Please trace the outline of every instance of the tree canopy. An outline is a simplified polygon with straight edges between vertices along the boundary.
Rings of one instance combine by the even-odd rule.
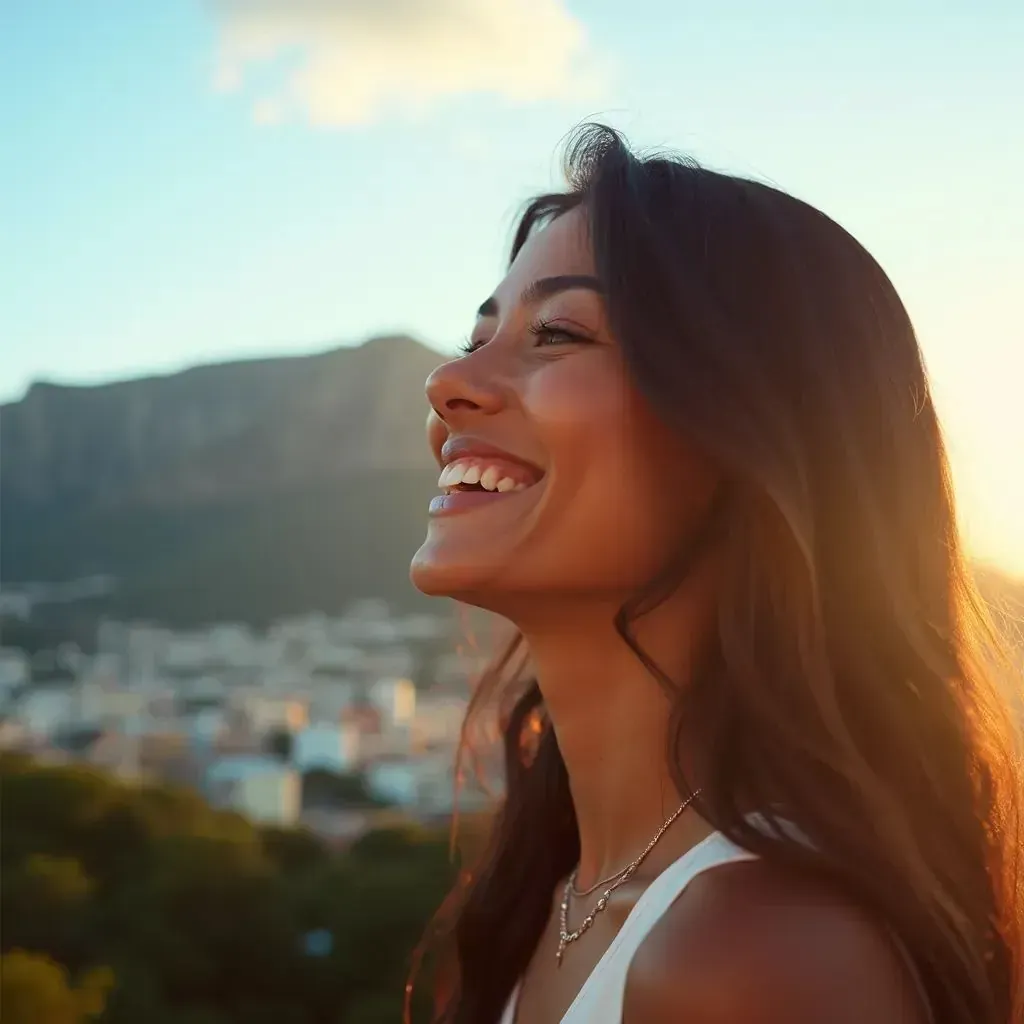
[[[331,850],[307,830],[259,828],[235,814],[212,809],[195,792],[163,786],[129,786],[82,767],[43,766],[13,755],[0,755],[0,899],[3,1017],[5,1024],[366,1024],[398,1020],[413,950],[454,875],[446,832],[410,828],[371,833],[342,853]]]

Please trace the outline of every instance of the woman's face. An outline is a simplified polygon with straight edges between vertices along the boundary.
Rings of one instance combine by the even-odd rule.
[[[412,562],[411,579],[422,592],[449,596],[506,614],[524,599],[621,600],[657,573],[702,520],[712,496],[716,477],[702,459],[658,420],[632,384],[618,344],[610,330],[589,247],[584,214],[576,209],[533,235],[520,252],[505,278],[479,311],[468,352],[438,367],[427,380],[429,442],[441,471],[438,496],[431,503],[427,537]]]

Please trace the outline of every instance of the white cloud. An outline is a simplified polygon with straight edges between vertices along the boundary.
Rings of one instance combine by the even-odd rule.
[[[394,112],[420,112],[447,97],[469,93],[489,93],[520,103],[569,98],[593,98],[602,76],[581,24],[565,9],[561,0],[208,0],[217,18],[220,35],[215,85],[224,91],[242,87],[255,67],[271,63],[272,86],[254,106],[254,116],[264,121],[299,115],[318,125],[343,126],[365,123]]]

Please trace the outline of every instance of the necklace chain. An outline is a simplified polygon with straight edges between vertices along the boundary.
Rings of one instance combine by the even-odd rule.
[[[560,906],[559,923],[560,927],[559,942],[556,956],[557,964],[560,968],[566,947],[576,941],[592,926],[598,914],[605,910],[611,894],[630,879],[667,830],[697,797],[702,791],[699,786],[665,821],[640,855],[618,873],[600,881],[590,888],[581,892],[576,889],[578,866],[574,868],[566,882]],[[568,931],[568,907],[571,894],[581,897],[591,894],[602,886],[607,886],[593,908],[574,931]]]

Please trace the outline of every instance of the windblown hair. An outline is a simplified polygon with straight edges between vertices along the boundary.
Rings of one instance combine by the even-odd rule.
[[[907,312],[882,269],[851,235],[815,208],[765,184],[714,172],[665,154],[638,158],[612,129],[590,124],[576,133],[567,151],[568,191],[531,201],[514,235],[513,259],[533,231],[576,207],[585,212],[598,276],[605,287],[608,317],[636,386],[657,414],[713,458],[725,480],[707,541],[720,547],[725,561],[711,653],[684,692],[642,652],[630,625],[681,580],[659,579],[621,610],[615,625],[654,676],[675,696],[666,753],[681,793],[703,786],[698,812],[732,840],[764,858],[824,878],[898,937],[915,964],[936,1020],[945,1024],[1009,1024],[1021,1009],[1020,746],[1008,689],[999,686],[998,640],[974,588],[958,535],[948,463],[918,344]],[[498,703],[504,737],[506,788],[485,853],[443,905],[428,943],[446,948],[434,1020],[446,1024],[495,1024],[547,921],[554,887],[576,864],[580,845],[567,776],[536,680],[523,677],[519,638],[476,688],[467,723]],[[700,751],[693,779],[682,772],[682,749]],[[756,807],[773,827],[759,831],[745,816]],[[801,844],[779,825],[792,821],[810,842]]]

